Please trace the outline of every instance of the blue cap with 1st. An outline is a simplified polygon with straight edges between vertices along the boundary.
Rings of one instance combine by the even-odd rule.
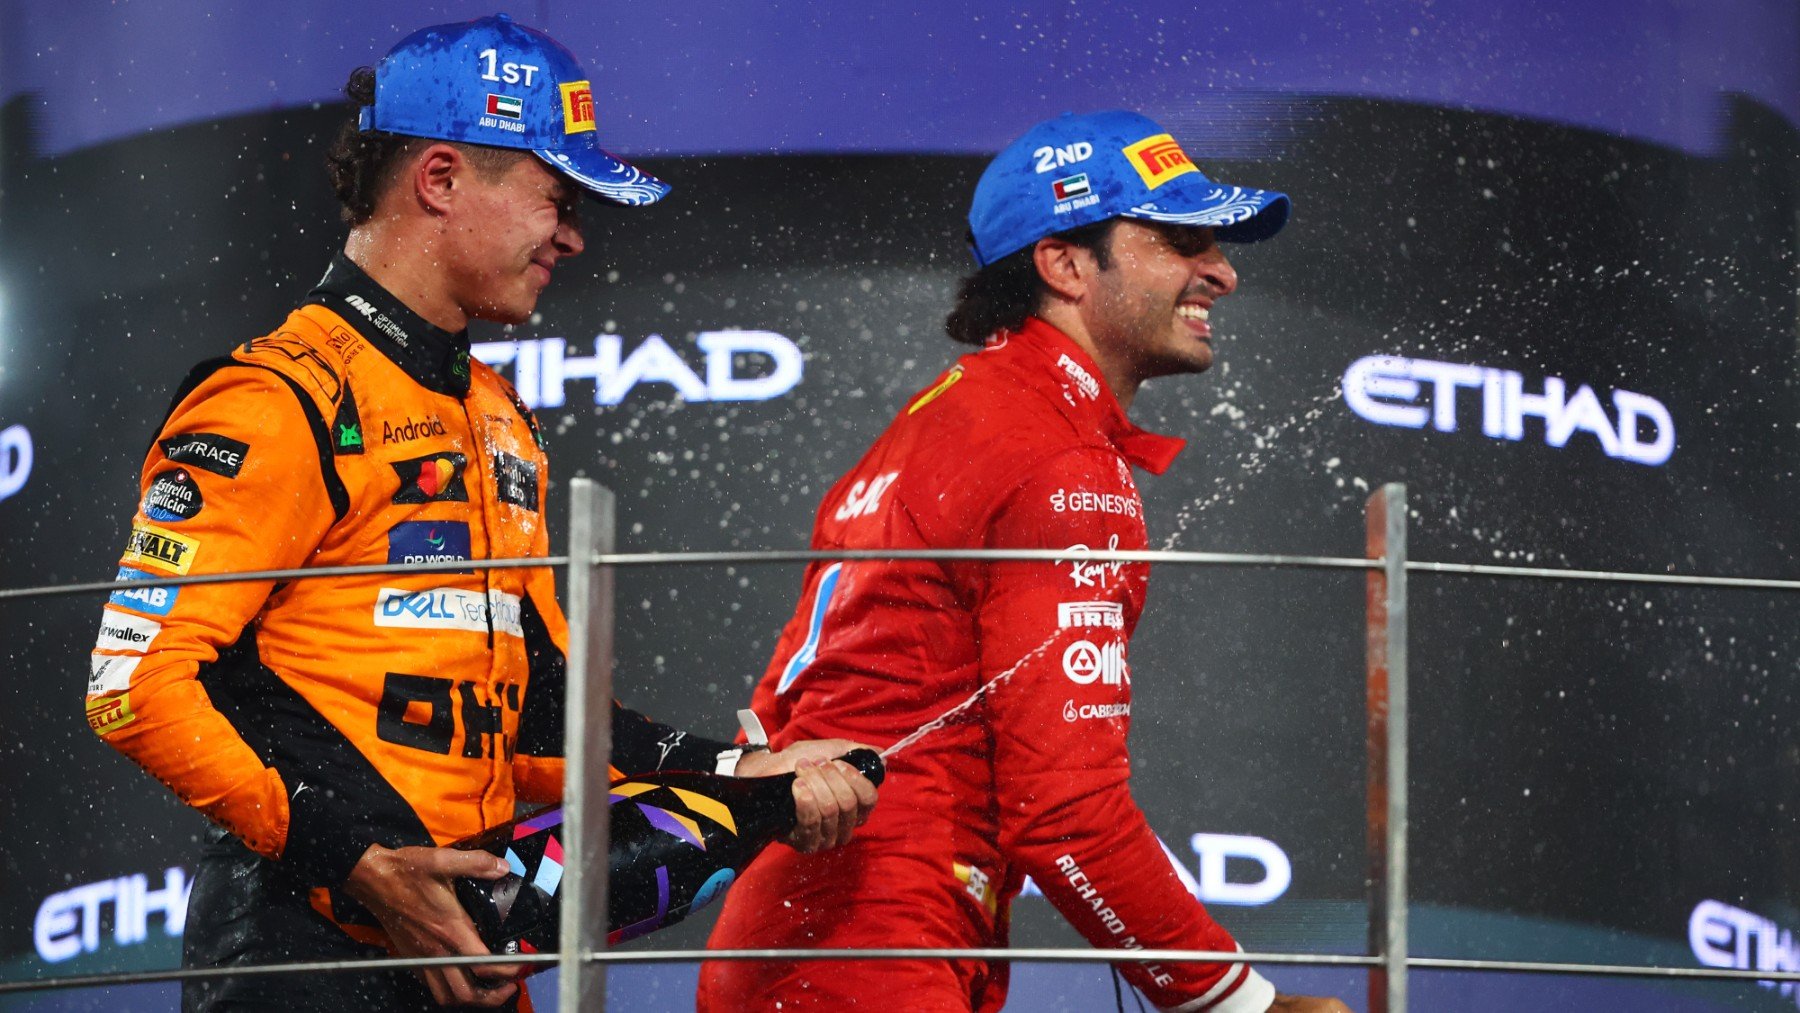
[[[601,197],[626,205],[651,204],[669,193],[669,185],[602,150],[598,144],[591,84],[573,55],[548,35],[513,22],[505,13],[472,21],[432,26],[410,34],[391,50],[376,67],[375,103],[362,110],[359,128],[418,137],[532,151],[549,166]]]
[[[1081,115],[1066,114],[1033,127],[994,158],[978,181],[969,214],[971,247],[978,264],[986,266],[1049,235],[1113,217],[1212,227],[1221,242],[1254,242],[1271,237],[1285,225],[1291,206],[1286,194],[1217,183],[1205,177],[1170,134],[1148,118],[1133,112],[1117,110]]]

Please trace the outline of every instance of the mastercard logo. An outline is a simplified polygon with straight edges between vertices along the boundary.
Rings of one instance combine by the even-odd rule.
[[[398,480],[398,488],[392,500],[395,504],[411,504],[446,501],[467,502],[468,496],[465,481],[466,457],[459,453],[441,453],[392,463]]]
[[[456,473],[456,466],[454,462],[444,457],[436,457],[422,466],[418,483],[422,492],[429,497],[434,497],[447,486]]]

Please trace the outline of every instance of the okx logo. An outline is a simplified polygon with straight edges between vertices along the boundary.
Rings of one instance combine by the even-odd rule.
[[[457,561],[468,561],[471,557],[471,543],[469,527],[465,522],[434,521],[419,521],[397,523],[388,533],[388,563],[415,563]],[[458,570],[453,572],[467,573],[473,570]]]
[[[468,502],[468,495],[464,480],[464,471],[467,460],[463,454],[446,452],[392,463],[401,483],[391,502],[397,504],[416,504],[440,501]]]

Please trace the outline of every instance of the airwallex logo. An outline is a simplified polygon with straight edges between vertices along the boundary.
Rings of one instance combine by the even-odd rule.
[[[1587,434],[1608,457],[1656,467],[1668,461],[1676,445],[1676,430],[1670,411],[1654,397],[1625,390],[1610,391],[1610,410],[1593,387],[1580,383],[1571,394],[1569,381],[1553,375],[1542,380],[1540,390],[1528,390],[1525,375],[1511,370],[1391,356],[1366,356],[1347,368],[1342,383],[1345,402],[1357,415],[1379,425],[1453,432],[1478,411],[1483,436],[1517,442],[1527,439],[1527,419],[1536,420],[1529,429],[1551,447],[1562,449],[1579,434]]]
[[[723,330],[699,332],[694,342],[705,358],[702,375],[660,335],[651,334],[627,353],[620,334],[600,334],[594,340],[594,355],[570,355],[569,342],[559,337],[473,344],[471,354],[496,369],[510,365],[514,385],[528,408],[559,407],[568,402],[570,381],[592,382],[594,405],[616,405],[641,385],[663,385],[687,402],[768,400],[783,395],[799,384],[803,374],[803,355],[792,340],[776,332],[760,330]]]

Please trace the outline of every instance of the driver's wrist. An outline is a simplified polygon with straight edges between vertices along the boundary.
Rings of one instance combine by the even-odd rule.
[[[725,776],[758,776],[753,772],[764,765],[764,760],[758,758],[770,755],[767,744],[749,743],[722,751],[718,755],[714,773]]]

